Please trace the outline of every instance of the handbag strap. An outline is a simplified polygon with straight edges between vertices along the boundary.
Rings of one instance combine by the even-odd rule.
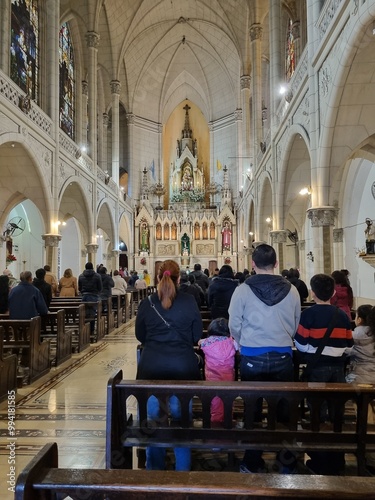
[[[148,299],[152,309],[154,310],[159,317],[165,324],[169,329],[171,326],[171,324],[167,322],[164,318],[158,311],[155,306],[155,305],[152,301],[151,297],[149,294]]]
[[[306,365],[304,372],[305,377],[309,375],[316,364],[321,355],[324,348],[327,344],[329,338],[335,326],[336,321],[338,314],[339,308],[336,307],[330,322],[322,339],[317,349],[309,361]]]

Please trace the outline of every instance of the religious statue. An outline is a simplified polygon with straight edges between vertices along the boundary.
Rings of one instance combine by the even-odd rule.
[[[181,251],[182,255],[190,255],[190,238],[186,235],[188,234],[184,233],[181,239]]]
[[[222,247],[223,251],[226,250],[230,250],[231,248],[231,236],[232,234],[229,222],[227,220],[222,230]]]
[[[365,221],[367,226],[365,231],[366,239],[366,254],[375,254],[375,228],[371,219],[367,218],[366,219]]]
[[[183,170],[182,180],[181,183],[181,187],[183,191],[189,191],[193,189],[193,179],[191,166],[189,164],[185,164]]]
[[[148,251],[149,249],[149,229],[147,223],[143,223],[140,228],[141,234],[140,251]]]

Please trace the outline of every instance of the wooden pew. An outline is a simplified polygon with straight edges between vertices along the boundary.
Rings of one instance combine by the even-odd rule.
[[[112,295],[112,310],[114,313],[114,324],[115,328],[119,328],[122,323],[126,323],[127,319],[127,311],[126,294],[119,295]]]
[[[58,468],[58,451],[56,443],[48,443],[42,449],[19,474],[15,489],[15,500],[54,500],[68,495],[75,500],[86,498],[111,500],[125,498],[130,500],[147,498],[151,499],[187,500],[194,498],[230,499],[235,500],[248,498],[267,499],[281,498],[288,499],[317,499],[358,500],[375,498],[375,477],[351,477],[320,476],[308,475],[250,474],[240,474],[233,472],[189,472],[99,469],[66,469]]]
[[[27,378],[26,376],[27,383],[31,383],[42,376],[49,372],[50,368],[50,340],[41,341],[41,319],[39,316],[28,320],[16,320],[4,319],[0,320],[0,324],[4,329],[4,350],[11,351],[18,354],[18,365],[30,369]]]
[[[0,326],[0,402],[8,398],[8,391],[17,391],[17,356],[14,354],[4,354],[3,348],[4,338],[4,329]]]
[[[196,381],[124,381],[120,370],[109,380],[107,388],[106,447],[106,468],[132,468],[132,447],[160,446],[169,447],[181,446],[196,449],[224,449],[228,451],[251,449],[262,449],[266,451],[278,451],[285,448],[298,454],[314,450],[347,452],[356,454],[359,475],[365,475],[365,450],[375,450],[375,434],[367,432],[367,412],[369,403],[375,398],[375,385],[334,384],[293,382],[218,382]],[[350,417],[342,422],[338,411],[334,423],[320,423],[320,409],[324,400],[339,408],[347,404],[350,408]],[[224,424],[211,426],[210,415],[210,403],[216,395],[224,402]],[[166,401],[174,394],[181,402],[181,419],[177,422],[168,419]],[[158,422],[147,420],[147,400],[152,395],[158,397],[162,410]],[[289,423],[277,423],[277,407],[282,400],[287,402],[290,416]],[[130,395],[134,406],[134,397],[138,403],[138,419],[129,418],[130,410],[126,404]],[[264,400],[262,422],[255,421],[256,404],[259,399]],[[200,414],[194,410],[195,420],[190,419],[189,404],[193,399],[201,404]],[[309,400],[309,420],[302,420],[301,401]]]
[[[50,312],[56,312],[63,307],[65,314],[65,329],[72,337],[72,346],[77,352],[81,352],[90,345],[90,325],[86,320],[86,311],[84,303],[80,302],[70,305],[53,305],[56,303],[52,302],[49,308]]]
[[[63,308],[55,312],[50,311],[47,315],[41,317],[42,324],[41,331],[42,337],[51,340],[52,361],[53,361],[57,367],[72,356],[72,335],[70,331],[65,328],[65,312]]]

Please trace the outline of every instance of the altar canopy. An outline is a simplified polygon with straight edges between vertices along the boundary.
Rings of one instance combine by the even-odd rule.
[[[170,176],[170,189],[169,198],[171,202],[195,202],[204,201],[205,197],[205,183],[203,171],[203,166],[199,167],[198,144],[197,139],[193,139],[193,136],[189,121],[189,111],[190,107],[187,103],[183,108],[185,111],[185,119],[184,128],[181,134],[181,139],[177,139],[176,158],[171,167]]]

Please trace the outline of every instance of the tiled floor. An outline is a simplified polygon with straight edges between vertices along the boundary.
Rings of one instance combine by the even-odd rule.
[[[53,441],[58,443],[59,453],[59,465],[63,467],[88,468],[104,468],[105,460],[105,425],[106,385],[111,374],[122,368],[124,378],[134,379],[136,372],[136,347],[138,343],[135,338],[133,322],[130,322],[80,354],[76,354],[59,368],[53,368],[48,375],[29,386],[18,389],[16,411],[16,436],[10,440],[7,429],[7,413],[8,405],[6,401],[0,404],[0,500],[13,500],[13,493],[9,491],[7,482],[12,464],[7,463],[14,458],[10,454],[9,444],[14,440],[16,444],[16,454],[15,458],[16,476],[44,444]]]

